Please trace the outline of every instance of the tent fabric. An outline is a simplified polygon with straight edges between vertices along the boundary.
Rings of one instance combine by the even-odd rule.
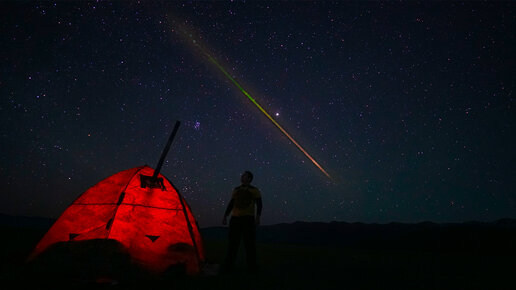
[[[89,189],[77,198],[62,214],[37,245],[31,257],[36,257],[52,245],[59,242],[91,240],[92,239],[112,239],[118,241],[124,246],[134,262],[153,272],[163,272],[171,266],[182,264],[186,266],[187,273],[192,274],[198,273],[204,258],[201,236],[195,219],[189,206],[170,181],[161,174],[157,178],[162,178],[164,188],[142,188],[140,175],[151,176],[155,171],[146,165],[117,173],[105,179]]]

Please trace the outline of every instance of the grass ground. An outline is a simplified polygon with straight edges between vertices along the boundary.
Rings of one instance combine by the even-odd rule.
[[[133,279],[128,282],[120,281],[119,285],[95,284],[78,281],[68,281],[66,277],[56,278],[55,283],[43,284],[28,275],[23,261],[43,233],[18,229],[4,229],[4,237],[0,245],[0,257],[2,261],[0,272],[0,284],[2,289],[57,289],[196,289],[515,289],[514,275],[516,268],[515,251],[508,252],[498,249],[471,249],[462,251],[386,249],[328,246],[318,246],[266,243],[257,244],[258,260],[261,269],[256,273],[250,274],[246,272],[243,253],[237,261],[238,268],[232,273],[214,276],[175,278],[168,277],[152,280]],[[225,239],[215,238],[206,238],[204,244],[208,263],[219,264],[223,261],[227,245]]]
[[[260,244],[258,248],[260,268],[259,280],[255,289],[414,289],[515,289],[516,283],[512,281],[516,268],[515,256],[496,251],[466,251],[462,252],[450,251],[423,251],[396,249],[363,249],[339,247],[306,246],[278,244]],[[208,258],[212,258],[216,261],[220,261],[224,252],[225,241],[207,241]],[[245,264],[241,259],[240,264]]]

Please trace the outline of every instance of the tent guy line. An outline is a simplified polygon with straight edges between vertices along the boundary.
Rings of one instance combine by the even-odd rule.
[[[222,65],[220,65],[214,57],[213,57],[193,38],[191,33],[188,33],[184,27],[178,26],[179,30],[189,39],[190,39],[192,44],[200,50],[217,69],[218,69],[240,90],[261,112],[294,144],[315,166],[331,180],[333,181],[333,179],[330,175],[309,153],[287,132],[259,103],[231,76]],[[176,25],[178,23],[173,23]]]

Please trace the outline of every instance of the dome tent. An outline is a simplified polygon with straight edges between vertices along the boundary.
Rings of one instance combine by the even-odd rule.
[[[204,259],[200,234],[191,210],[184,199],[170,182],[160,174],[162,185],[158,188],[142,187],[142,176],[151,176],[154,170],[146,165],[120,172],[100,182],[85,192],[68,207],[37,245],[32,255],[34,257],[38,255],[53,244],[60,242],[99,239],[114,239],[123,245],[134,262],[154,272],[164,272],[168,267],[178,264],[184,264],[188,273],[193,274],[200,271],[200,262]]]
[[[155,171],[150,166],[142,166],[122,171],[103,180],[79,196],[62,214],[39,242],[31,255],[31,260],[58,245],[68,246],[80,243],[96,241],[104,244],[108,241],[115,243],[117,247],[123,250],[133,264],[153,273],[162,273],[174,266],[182,265],[188,274],[195,274],[199,272],[204,258],[200,233],[191,209],[172,182],[158,173],[179,124],[177,123]]]

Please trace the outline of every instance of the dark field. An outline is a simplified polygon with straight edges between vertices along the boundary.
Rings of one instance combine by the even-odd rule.
[[[45,225],[30,226],[22,224],[2,226],[0,285],[2,289],[225,289],[516,289],[516,230],[513,220],[503,220],[495,223],[479,223],[439,225],[430,223],[374,225],[339,223],[296,223],[261,227],[258,233],[258,259],[260,267],[258,273],[248,274],[245,270],[243,256],[239,256],[238,264],[242,267],[231,274],[209,275],[193,277],[178,277],[171,275],[151,278],[128,274],[115,285],[94,282],[90,279],[72,279],[74,272],[84,270],[63,265],[36,270],[23,262],[27,256],[46,230]],[[226,251],[225,228],[209,228],[203,230],[204,244],[208,262],[211,266],[222,263]]]

